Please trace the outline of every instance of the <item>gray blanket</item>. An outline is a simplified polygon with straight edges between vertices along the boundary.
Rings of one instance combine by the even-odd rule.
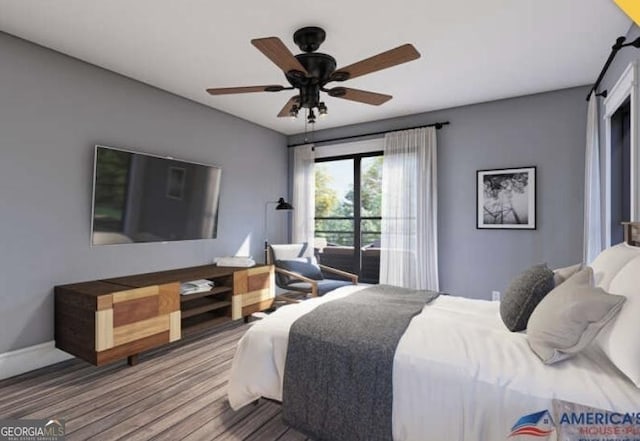
[[[290,330],[283,385],[283,418],[287,424],[317,441],[392,441],[392,410],[393,388],[392,379],[393,359],[397,345],[412,318],[420,313],[425,304],[437,297],[438,293],[430,291],[420,291],[382,285],[375,285],[341,299],[323,304],[294,322]]]

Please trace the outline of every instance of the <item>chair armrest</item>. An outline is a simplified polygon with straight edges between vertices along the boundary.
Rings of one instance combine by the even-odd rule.
[[[318,291],[317,284],[317,280],[311,279],[300,274],[295,272],[290,271],[275,267],[275,272],[282,274],[286,276],[306,282],[311,284],[311,297],[317,297]]]
[[[320,268],[324,271],[338,275],[347,278],[351,280],[353,284],[357,284],[358,282],[358,276],[355,274],[344,271],[324,265],[320,264]]]

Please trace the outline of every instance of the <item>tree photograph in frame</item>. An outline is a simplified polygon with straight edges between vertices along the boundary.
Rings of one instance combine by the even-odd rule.
[[[536,166],[531,167],[488,170],[477,170],[477,229],[536,229]]]

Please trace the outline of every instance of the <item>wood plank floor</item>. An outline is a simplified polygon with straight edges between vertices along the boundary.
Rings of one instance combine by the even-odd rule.
[[[147,440],[232,441],[302,441],[308,438],[282,424],[280,405],[264,400],[235,412],[227,405],[226,390],[231,362],[237,342],[249,325],[233,323],[141,355],[139,364],[131,368],[122,362],[98,368],[77,359],[67,361],[5,380],[0,381],[0,418],[64,418],[66,422],[67,440],[113,441],[117,440],[138,441]]]

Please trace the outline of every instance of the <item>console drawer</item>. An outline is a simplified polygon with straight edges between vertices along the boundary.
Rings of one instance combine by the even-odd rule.
[[[100,365],[136,355],[142,351],[180,339],[180,305],[179,282],[128,289],[123,286],[102,281],[97,281],[71,285],[55,287],[55,333],[56,347],[96,365]]]

